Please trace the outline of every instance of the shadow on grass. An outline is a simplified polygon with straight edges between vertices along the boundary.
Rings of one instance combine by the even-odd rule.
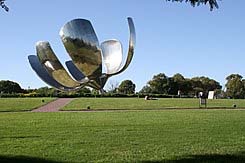
[[[42,137],[40,136],[9,136],[7,137],[0,137],[0,139],[26,139],[31,138],[29,139],[38,138]]]
[[[45,159],[33,157],[21,156],[1,156],[0,154],[0,163],[64,163],[66,162],[54,161]]]
[[[158,160],[146,161],[142,161],[142,163],[245,163],[245,152],[235,155],[229,155],[231,154],[224,155],[214,154],[200,155],[196,155],[184,156],[184,157],[171,160]]]
[[[245,153],[237,155],[228,155],[230,154],[224,155],[215,154],[205,155],[192,155],[176,159],[170,160],[157,160],[141,161],[141,163],[245,163]],[[0,162],[3,163],[65,163],[67,162],[63,162],[50,160],[40,158],[23,156],[1,156],[0,154]]]

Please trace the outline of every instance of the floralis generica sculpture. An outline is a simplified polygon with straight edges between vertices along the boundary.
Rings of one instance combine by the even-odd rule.
[[[75,19],[65,24],[61,29],[59,33],[65,48],[71,59],[71,60],[65,62],[69,73],[68,73],[59,60],[52,49],[48,41],[40,41],[36,43],[36,51],[37,55],[28,55],[29,62],[32,68],[41,79],[49,85],[57,89],[64,91],[71,91],[78,90],[85,86],[88,86],[103,92],[103,88],[109,77],[116,75],[124,71],[129,65],[133,57],[136,40],[135,27],[132,18],[128,18],[128,22],[130,33],[127,57],[124,65],[122,65],[123,52],[121,43],[115,39],[105,41],[100,44],[90,21],[83,19]],[[102,72],[102,59],[106,69],[105,73]]]

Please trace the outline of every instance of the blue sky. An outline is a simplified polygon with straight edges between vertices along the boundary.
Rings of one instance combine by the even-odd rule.
[[[32,70],[26,57],[30,54],[35,54],[35,43],[40,40],[45,40],[50,42],[54,50],[62,63],[69,59],[59,36],[59,30],[66,22],[72,19],[79,18],[89,19],[92,23],[100,42],[109,39],[115,38],[122,42],[125,54],[127,51],[129,33],[126,18],[129,16],[133,18],[135,24],[137,36],[137,41],[134,58],[131,64],[127,70],[121,74],[113,77],[107,83],[120,82],[127,79],[132,80],[137,86],[136,90],[138,91],[155,75],[162,72],[169,76],[180,73],[189,78],[196,76],[207,76],[218,81],[223,85],[225,84],[225,77],[232,73],[238,73],[245,77],[244,58],[245,60],[245,12],[244,8],[245,4],[245,0],[237,0],[235,3],[229,0],[219,1],[220,9],[210,12],[208,6],[192,7],[188,4],[182,3],[173,3],[162,0],[91,0],[87,1],[79,0],[64,1],[56,0],[36,0],[32,1],[26,0],[19,1],[7,0],[6,3],[10,9],[8,13],[0,9],[0,18],[1,22],[0,29],[0,80],[10,80],[18,82],[24,88],[35,88],[47,86]]]

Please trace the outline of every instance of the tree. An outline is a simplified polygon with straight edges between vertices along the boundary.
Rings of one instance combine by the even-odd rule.
[[[120,82],[114,81],[110,81],[108,85],[107,92],[110,93],[116,93],[118,89],[119,83]]]
[[[184,92],[186,92],[186,88],[190,88],[186,86],[188,86],[188,82],[186,80],[182,75],[178,73],[176,74],[172,77],[167,77],[164,73],[160,73],[158,74],[153,76],[152,80],[148,81],[147,85],[142,88],[140,92],[141,93],[149,93],[162,94],[166,94],[177,95],[178,91],[180,90]]]
[[[148,82],[148,84],[152,91],[152,93],[161,94],[168,94],[169,86],[169,79],[164,73],[160,73],[158,74],[153,76],[153,79]]]
[[[207,77],[201,76],[203,77],[195,77],[191,79],[191,82],[193,94],[197,95],[200,92],[202,92],[207,95],[209,91],[216,91],[221,89],[222,87],[219,82],[216,81]]]
[[[91,93],[91,90],[87,87],[83,87],[76,92],[81,94],[84,93],[86,94],[87,92],[87,94]]]
[[[4,80],[0,81],[0,93],[9,93],[7,94],[14,93],[22,93],[23,91],[23,90],[18,83],[11,81],[7,80]]]
[[[46,97],[50,96],[54,96],[56,93],[56,89],[52,88],[50,88],[46,86],[47,87],[42,87],[37,89],[37,90],[34,91],[42,96]]]
[[[173,79],[170,81],[172,81],[170,85],[171,85],[170,89],[170,91],[171,89],[170,94],[177,94],[179,90],[180,91],[181,91],[185,88],[183,88],[185,81],[185,80],[184,76],[179,73],[175,74],[171,79]]]
[[[210,91],[219,91],[222,87],[218,82],[214,80],[207,77],[201,76],[203,77],[195,77],[191,79],[186,78],[182,75],[179,73],[176,74],[171,77],[167,77],[164,73],[160,73],[156,75],[154,75],[152,80],[148,81],[147,85],[142,88],[140,92],[141,93],[149,93],[162,94],[177,95],[179,90],[180,91],[182,95],[196,95],[200,92],[204,92],[207,96],[209,90]]]
[[[228,97],[237,99],[238,98],[244,98],[245,92],[244,80],[242,80],[243,77],[241,75],[237,74],[232,74],[227,77],[226,78],[227,82],[225,86],[226,86],[226,94]]]
[[[136,85],[130,80],[125,80],[123,81],[122,81],[118,88],[118,92],[120,93],[127,94],[134,94],[135,93],[135,89]]]
[[[184,0],[185,2],[186,2],[190,3],[194,8],[197,4],[198,7],[200,4],[205,4],[206,5],[208,3],[210,7],[211,12],[214,8],[218,8],[219,7],[217,1],[215,0]],[[184,1],[183,0],[166,0],[166,1],[170,1],[175,2],[173,1],[182,2]]]
[[[4,10],[8,12],[9,10],[9,9],[5,4],[5,0],[0,0],[0,5]]]
[[[241,75],[237,74],[232,74],[228,76],[227,75],[226,80],[228,80],[229,81],[236,78],[242,79],[243,77]]]
[[[144,86],[139,92],[139,93],[146,94],[152,93],[151,87],[148,85]]]

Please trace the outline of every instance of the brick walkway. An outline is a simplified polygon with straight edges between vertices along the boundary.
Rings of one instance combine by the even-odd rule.
[[[60,108],[61,108],[73,100],[75,98],[60,98],[56,99],[56,100],[49,103],[36,109],[32,110],[32,112],[58,112]]]

